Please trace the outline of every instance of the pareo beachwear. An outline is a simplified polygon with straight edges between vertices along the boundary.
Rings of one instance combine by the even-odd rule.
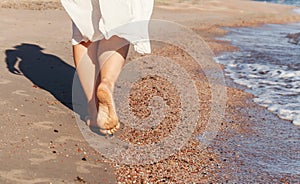
[[[124,38],[134,45],[135,50],[140,53],[150,53],[151,51],[148,29],[149,21],[153,10],[154,0],[61,0],[63,6],[73,21],[73,29],[72,44],[75,45],[83,41],[85,42],[90,41],[94,42],[104,38],[107,39],[115,35]]]

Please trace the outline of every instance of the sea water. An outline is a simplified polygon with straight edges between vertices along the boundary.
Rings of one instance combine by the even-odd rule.
[[[254,101],[272,112],[262,111],[254,107],[250,107],[241,111],[249,116],[251,125],[252,132],[248,134],[234,134],[225,141],[220,143],[218,148],[223,157],[229,160],[230,166],[222,171],[226,177],[229,176],[228,183],[284,183],[285,181],[280,179],[286,179],[287,183],[299,183],[300,179],[300,150],[299,145],[300,137],[299,130],[300,126],[294,126],[278,119],[275,114],[296,124],[300,124],[300,32],[300,23],[284,25],[267,24],[261,27],[249,28],[245,27],[239,28],[225,28],[230,32],[225,37],[221,38],[230,42],[239,48],[240,51],[224,53],[215,58],[217,62],[224,64],[226,75],[230,77],[242,89],[255,95]],[[278,0],[269,2],[283,3],[295,5],[300,4],[300,0],[292,1],[282,1]],[[238,157],[233,157],[233,155],[238,155]],[[231,83],[229,85],[235,85]]]
[[[298,0],[255,0],[257,1],[264,2],[268,2],[282,4],[292,5],[296,6],[300,6],[300,1]]]
[[[225,69],[226,75],[233,79],[234,82],[247,87],[246,91],[255,95],[254,101],[271,111],[277,114],[280,118],[292,121],[296,125],[300,125],[300,42],[299,38],[300,34],[300,23],[293,23],[295,24],[281,25],[268,24],[258,28],[225,28],[231,33],[220,39],[229,41],[240,50],[236,52],[226,53],[216,57],[216,61],[225,65]],[[268,1],[270,2],[283,3],[296,5],[300,5],[300,1],[285,0]]]

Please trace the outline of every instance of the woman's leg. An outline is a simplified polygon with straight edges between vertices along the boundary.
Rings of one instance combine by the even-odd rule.
[[[99,64],[101,69],[100,72],[100,84],[97,89],[97,95],[99,102],[99,109],[98,113],[97,122],[101,132],[111,134],[118,130],[120,125],[118,119],[115,109],[113,97],[113,94],[115,83],[123,67],[128,51],[129,47],[129,43],[124,39],[120,38],[116,36],[114,36],[107,40],[104,39],[100,41],[98,53]]]
[[[87,120],[87,124],[93,124],[93,122],[96,122],[97,114],[97,106],[98,102],[95,93],[96,95],[96,90],[98,74],[98,69],[97,54],[98,42],[86,42],[88,43],[83,42],[81,43],[73,46],[73,52],[74,60],[79,79],[88,102],[88,111],[89,117]]]
[[[127,41],[116,36],[114,36],[108,40],[102,39],[100,43],[96,42],[81,43],[77,45],[73,46],[74,61],[79,78],[88,102],[88,107],[89,119],[87,124],[92,127],[99,127],[101,132],[105,134],[111,134],[119,129],[119,124],[117,115],[115,110],[113,98],[113,92],[115,83],[123,67],[129,48],[129,44]],[[99,74],[99,66],[101,66],[101,70]]]

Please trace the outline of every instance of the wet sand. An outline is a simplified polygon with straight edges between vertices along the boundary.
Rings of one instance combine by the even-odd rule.
[[[207,149],[198,149],[199,142],[195,137],[203,132],[203,128],[208,121],[210,110],[209,106],[211,90],[203,72],[195,70],[192,59],[183,51],[173,46],[153,43],[153,53],[171,58],[176,61],[186,60],[182,66],[186,69],[196,82],[198,91],[201,91],[200,100],[201,113],[198,126],[189,142],[184,148],[167,159],[154,164],[138,166],[122,165],[106,159],[100,154],[91,148],[82,136],[78,128],[71,106],[72,84],[74,69],[70,45],[71,25],[68,17],[57,1],[24,1],[0,1],[0,26],[6,29],[1,29],[0,44],[1,52],[0,61],[0,115],[2,120],[0,130],[2,134],[0,142],[2,165],[0,169],[0,183],[117,183],[217,183],[252,182],[275,183],[294,183],[299,180],[299,175],[292,173],[276,173],[266,170],[257,170],[245,160],[246,154],[240,150],[248,147],[243,145],[244,140],[262,136],[261,140],[271,139],[273,137],[263,137],[263,131],[258,131],[257,126],[264,130],[270,129],[265,122],[269,122],[275,128],[284,128],[293,132],[299,131],[288,122],[281,120],[264,109],[251,102],[253,96],[243,91],[228,79],[226,113],[221,129],[213,143]],[[205,40],[216,54],[225,51],[236,50],[228,43],[214,39],[227,33],[221,27],[256,26],[266,23],[284,23],[300,21],[300,16],[291,12],[292,7],[247,1],[229,0],[225,2],[221,1],[198,1],[191,4],[187,0],[180,3],[173,1],[159,1],[156,5],[153,18],[174,21],[190,28]],[[151,132],[142,133],[123,127],[118,136],[136,143],[139,142],[143,144],[156,141]],[[148,95],[143,98],[133,98],[139,95],[132,95],[131,100],[140,102],[145,105],[131,104],[135,112],[140,117],[146,116]],[[178,117],[174,116],[162,124],[155,132],[155,137],[164,137],[176,123]],[[140,87],[148,82],[151,87],[160,85],[160,80],[147,79],[136,86],[134,94],[142,94],[148,90]],[[166,95],[171,107],[178,108],[178,96],[167,90]],[[16,67],[23,75],[12,74],[7,67],[13,70],[12,65]],[[138,56],[131,52],[129,61]],[[168,89],[168,84],[161,86]]]

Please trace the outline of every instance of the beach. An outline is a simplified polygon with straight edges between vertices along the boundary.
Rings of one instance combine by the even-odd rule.
[[[226,76],[226,98],[225,115],[217,135],[210,145],[203,149],[199,149],[199,140],[195,137],[202,134],[209,118],[212,89],[203,71],[201,71],[190,56],[179,48],[168,44],[152,43],[153,54],[169,58],[179,63],[183,60],[182,66],[191,76],[199,93],[200,114],[197,127],[184,147],[169,157],[156,163],[140,165],[125,165],[108,159],[92,148],[84,138],[76,122],[76,114],[72,109],[72,84],[75,70],[72,57],[71,42],[71,21],[57,0],[21,0],[10,1],[0,0],[1,21],[0,52],[0,112],[1,122],[0,157],[2,161],[0,169],[0,183],[244,183],[296,183],[300,178],[299,172],[286,172],[257,167],[254,159],[259,158],[267,163],[272,163],[272,159],[263,157],[261,153],[270,151],[281,154],[299,153],[297,140],[282,142],[279,135],[286,136],[286,132],[296,136],[300,129],[283,120],[252,101],[254,96],[244,91]],[[156,2],[153,15],[154,19],[173,21],[190,29],[204,40],[216,55],[226,51],[234,51],[239,50],[227,41],[222,41],[216,38],[224,36],[227,32],[223,27],[240,27],[249,26],[254,27],[269,23],[278,24],[300,22],[300,16],[292,11],[295,7],[243,0],[186,1],[168,0],[161,0]],[[175,113],[152,132],[141,133],[128,127],[122,127],[118,135],[121,139],[142,145],[158,141],[169,134],[180,118]],[[144,92],[149,94],[142,81],[131,96],[132,108],[139,117],[146,117],[149,95],[144,98],[135,98]],[[165,93],[168,105],[178,111],[178,95],[171,92],[169,84],[161,85],[162,79],[146,79],[150,87],[157,86],[161,89],[167,89]],[[140,56],[131,51],[129,61]],[[262,143],[253,146],[251,139]],[[267,149],[268,145],[273,145],[275,149]],[[137,105],[136,100],[145,105]],[[266,130],[271,131],[267,135]]]

